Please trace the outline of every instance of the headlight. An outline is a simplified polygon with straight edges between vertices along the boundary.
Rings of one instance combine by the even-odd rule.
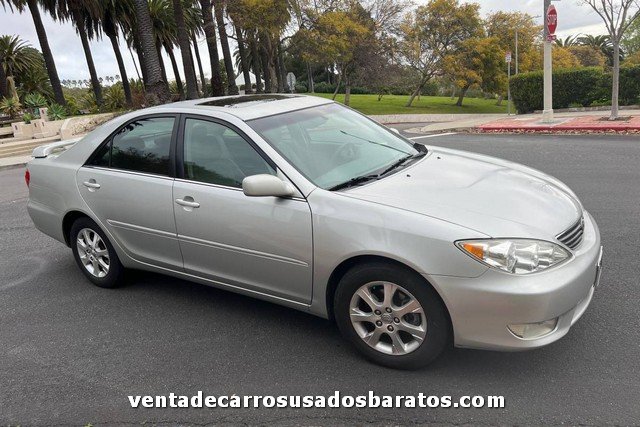
[[[477,260],[486,264],[491,267],[515,274],[526,274],[541,271],[563,262],[571,256],[569,252],[557,244],[545,241],[521,239],[488,239],[486,240],[477,240],[459,241],[455,244],[465,252]]]

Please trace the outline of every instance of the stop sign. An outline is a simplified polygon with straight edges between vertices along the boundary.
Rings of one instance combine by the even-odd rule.
[[[556,9],[554,5],[550,5],[547,11],[546,21],[548,33],[549,36],[554,35],[557,27],[557,13]]]

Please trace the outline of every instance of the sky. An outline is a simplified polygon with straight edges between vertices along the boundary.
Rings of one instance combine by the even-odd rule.
[[[60,79],[79,80],[90,79],[80,40],[72,24],[55,22],[48,14],[42,13],[43,22],[49,36],[49,40]],[[558,37],[564,37],[570,34],[601,34],[606,31],[599,16],[580,0],[562,0],[553,2],[558,11]],[[17,35],[35,47],[40,48],[31,16],[28,11],[22,14],[0,8],[0,35]],[[476,0],[481,6],[481,13],[485,15],[498,11],[520,11],[529,13],[534,16],[543,14],[543,0]],[[114,76],[119,73],[114,54],[109,39],[105,38],[101,41],[91,41],[91,49],[99,77]],[[121,50],[129,78],[137,76],[131,54],[124,45]],[[201,38],[198,43],[201,53],[205,75],[210,77],[210,69],[207,56],[208,52],[205,40]],[[169,80],[174,78],[169,60],[165,52],[164,60]],[[413,0],[418,4],[426,2],[428,0]],[[180,54],[176,54],[177,59],[181,68]],[[541,24],[543,18],[538,18]]]

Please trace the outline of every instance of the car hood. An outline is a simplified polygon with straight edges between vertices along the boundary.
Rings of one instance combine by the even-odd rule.
[[[360,187],[355,187],[342,194],[353,197],[433,217],[463,226],[492,237],[516,237],[545,239],[550,240],[576,222],[582,213],[582,206],[571,190],[555,178],[518,164],[490,157],[455,150],[435,148],[423,159],[393,175]]]

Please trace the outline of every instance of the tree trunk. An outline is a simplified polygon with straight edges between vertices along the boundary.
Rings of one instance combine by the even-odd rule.
[[[127,105],[131,107],[133,103],[131,89],[127,75],[126,70],[122,56],[120,51],[116,34],[110,33],[108,36],[111,42],[117,62],[122,80],[123,88]]]
[[[137,64],[134,56],[133,51],[130,47],[129,50],[134,67],[136,71],[137,76],[139,80],[142,80],[142,78]]]
[[[179,69],[173,50],[171,46],[165,43],[165,49],[170,59],[173,71],[175,76],[177,88],[180,96],[180,99],[183,100],[185,99],[184,91],[184,87],[182,81],[180,77]]]
[[[143,64],[144,63],[143,52],[140,41],[139,40],[137,35],[134,35],[133,39],[133,43],[141,70],[142,74],[142,78],[145,83],[148,81],[148,77],[146,74],[146,70]]]
[[[235,83],[235,72],[233,67],[233,63],[230,51],[224,20],[224,14],[225,0],[213,0],[215,17],[223,53],[224,60],[228,83],[228,95],[236,95],[239,93],[237,85]],[[178,1],[180,0],[173,0]]]
[[[189,38],[189,34],[186,29],[184,14],[181,0],[173,0],[173,6],[174,16],[177,28],[177,37],[180,48],[185,76],[186,86],[186,99],[195,99],[199,98],[198,88],[193,59],[191,52],[191,46]]]
[[[49,45],[46,31],[43,25],[38,7],[38,0],[27,0],[28,6],[33,19],[39,42],[44,58],[46,67],[50,82],[51,83],[56,103],[63,105],[67,105],[63,94],[62,87],[57,72],[54,59]]]
[[[196,36],[195,37],[195,33],[192,37],[193,42],[193,46],[197,64],[198,66],[201,82],[201,89],[203,95],[207,93],[206,81],[204,73],[200,54]]]
[[[332,99],[334,102],[339,91],[342,80],[342,74],[341,72],[338,76],[338,81],[337,79],[336,87],[333,94]]]
[[[307,61],[307,65],[308,83],[308,92],[310,93],[314,93],[315,91],[314,87],[313,74],[310,64]]]
[[[272,78],[271,80],[272,75],[269,69],[270,68],[268,55],[267,50],[265,46],[261,37],[259,45],[261,65],[263,71],[264,81],[264,93],[272,93]]]
[[[277,49],[275,61],[275,65],[277,80],[277,90],[279,94],[285,92],[286,74],[284,68],[284,63],[282,55],[282,47],[280,42],[278,39],[276,49]]]
[[[349,107],[350,103],[351,83],[349,76],[345,76],[345,95],[344,104]]]
[[[612,87],[611,110],[611,114],[609,120],[614,120],[618,119],[619,113],[619,83],[620,61],[620,57],[619,40],[613,38],[613,66]]]
[[[74,15],[74,19],[82,44],[86,60],[90,75],[92,88],[95,96],[98,107],[101,107],[103,102],[101,85],[98,79],[97,73],[91,52],[88,38],[83,18],[77,11]]]
[[[466,95],[466,94],[470,87],[470,85],[465,85],[460,91],[458,98],[458,99],[455,105],[459,107],[461,107],[463,103],[463,100]]]
[[[405,106],[407,107],[411,107],[414,100],[421,92],[429,78],[423,77],[418,86],[415,90],[411,95],[409,100]]]
[[[162,78],[164,81],[168,83],[169,81],[166,73],[166,69],[162,55],[162,50],[161,52],[162,46],[160,40],[156,40],[156,50],[159,60]],[[177,80],[178,76],[176,76],[176,82]]]
[[[6,74],[3,66],[1,62],[0,63],[0,99],[7,97],[8,97],[7,75]]]
[[[497,106],[501,106],[503,101],[503,95],[499,95],[498,98],[497,102],[496,103]]]
[[[263,93],[263,89],[261,73],[260,58],[254,32],[252,30],[249,34],[249,44],[252,54],[252,67],[256,80],[256,93]]]
[[[220,71],[219,56],[218,52],[216,30],[213,18],[211,0],[200,0],[201,7],[203,18],[203,27],[206,38],[209,55],[212,74],[211,81],[211,96],[220,96],[224,95],[224,89],[222,86],[222,81]]]
[[[147,103],[154,105],[160,103],[165,103],[169,101],[171,97],[166,80],[163,80],[158,56],[155,47],[155,40],[152,23],[149,12],[147,0],[133,0],[135,7],[138,37],[140,41],[143,62],[141,66],[144,71],[142,75],[146,75],[145,86],[145,91],[147,98]]]
[[[242,30],[239,25],[235,24],[235,32],[236,30],[238,48],[240,56],[240,60],[245,86],[244,90],[246,94],[251,94],[253,93],[248,61],[247,55],[246,48],[243,35]]]

